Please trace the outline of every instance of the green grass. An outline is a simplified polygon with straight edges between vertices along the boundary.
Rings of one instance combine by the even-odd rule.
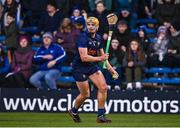
[[[6,126],[7,127],[13,126],[20,127],[62,127],[60,126],[67,127],[86,127],[84,126],[91,127],[119,127],[123,127],[127,126],[132,127],[130,126],[136,127],[140,126],[149,127],[172,127],[170,126],[176,127],[180,126],[180,115],[159,114],[110,114],[106,116],[113,121],[111,124],[98,124],[95,122],[96,118],[96,114],[80,114],[80,116],[83,122],[81,123],[74,123],[69,116],[65,113],[61,114],[53,113],[0,113],[0,127]]]

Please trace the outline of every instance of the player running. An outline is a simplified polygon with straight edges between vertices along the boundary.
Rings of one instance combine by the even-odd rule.
[[[97,97],[98,101],[98,110],[97,123],[111,123],[111,120],[106,119],[105,116],[105,103],[107,96],[107,85],[104,77],[98,65],[98,62],[106,61],[107,69],[112,75],[114,75],[118,76],[118,74],[112,67],[109,63],[108,60],[109,55],[104,53],[103,46],[100,36],[96,33],[98,29],[99,25],[99,22],[97,18],[93,17],[89,17],[86,22],[87,30],[87,32],[83,32],[79,37],[76,44],[78,51],[76,56],[74,59],[72,67],[73,67],[73,75],[80,93],[76,98],[74,107],[68,111],[74,122],[81,122],[81,120],[78,114],[78,110],[84,102],[90,95],[90,91],[89,87],[88,78],[93,82],[98,89]]]

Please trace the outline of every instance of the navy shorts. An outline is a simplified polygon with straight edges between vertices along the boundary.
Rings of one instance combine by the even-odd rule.
[[[96,66],[93,66],[89,67],[85,67],[73,68],[72,72],[74,79],[78,82],[82,82],[88,80],[89,76],[100,70],[100,68]]]

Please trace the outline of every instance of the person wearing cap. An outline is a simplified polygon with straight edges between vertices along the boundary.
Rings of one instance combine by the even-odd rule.
[[[59,45],[55,43],[51,42],[53,41],[53,37],[51,33],[49,32],[45,32],[42,37],[43,39],[43,44],[37,51],[33,58],[37,66],[37,72],[34,73],[30,78],[30,83],[34,86],[38,88],[42,89],[46,87],[41,80],[43,79],[47,85],[49,89],[57,89],[56,85],[56,81],[58,78],[60,73],[61,67],[61,63],[63,62],[66,55],[66,53],[63,48]]]
[[[109,55],[104,53],[103,49],[103,45],[101,41],[101,37],[96,33],[98,29],[99,25],[99,22],[97,18],[93,17],[88,17],[87,21],[86,22],[87,32],[85,32],[81,33],[76,42],[77,53],[73,61],[72,68],[73,68],[72,72],[77,85],[80,92],[80,94],[76,97],[74,107],[68,111],[68,112],[74,121],[75,122],[81,122],[81,120],[78,114],[78,110],[84,102],[90,95],[90,91],[88,81],[88,79],[90,79],[98,89],[97,100],[98,98],[98,110],[97,123],[111,123],[111,120],[106,119],[104,113],[105,115],[105,103],[107,95],[107,85],[104,77],[98,65],[98,62],[102,62],[106,61],[107,68],[111,74],[118,76],[118,74],[112,67],[109,63],[108,60]]]
[[[180,23],[178,22],[175,22],[171,23],[171,26],[169,30],[170,30],[171,35],[170,42],[168,47],[169,61],[170,63],[171,61],[170,66],[173,67],[180,67]]]
[[[117,26],[117,30],[115,31],[115,35],[118,39],[118,40],[121,44],[121,48],[125,53],[127,46],[128,48],[129,43],[132,38],[133,37],[131,33],[128,25],[126,21],[124,20],[120,20],[119,22],[118,20]]]
[[[82,14],[81,15],[81,10],[79,6],[74,6],[73,9],[72,14],[70,18],[72,22],[74,25],[80,23],[81,23],[83,28],[81,29],[85,29],[85,22],[86,22]]]

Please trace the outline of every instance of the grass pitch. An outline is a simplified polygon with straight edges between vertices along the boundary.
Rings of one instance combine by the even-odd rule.
[[[127,127],[125,126],[132,127],[140,127],[138,126],[145,127],[176,127],[180,126],[180,115],[174,114],[175,115],[165,114],[110,114],[106,116],[110,119],[112,119],[112,123],[110,124],[97,124],[96,121],[96,114],[82,114],[81,112],[80,116],[83,122],[81,123],[75,123],[71,120],[70,116],[66,113],[59,113],[61,114],[55,113],[19,113],[15,112],[17,113],[0,113],[0,127],[9,127],[13,126],[20,127]]]

